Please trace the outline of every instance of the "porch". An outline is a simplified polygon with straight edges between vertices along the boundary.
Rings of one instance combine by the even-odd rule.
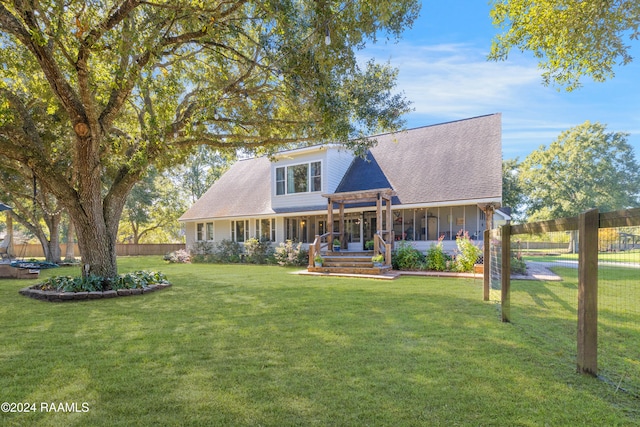
[[[390,188],[372,190],[327,194],[323,195],[327,200],[327,221],[330,227],[328,232],[321,235],[316,235],[313,243],[309,245],[309,258],[308,271],[359,274],[366,274],[381,275],[391,270],[391,260],[394,238],[394,231],[388,227],[384,229],[383,224],[392,225],[392,197],[397,194]],[[356,251],[343,252],[349,249],[349,239],[346,232],[345,223],[345,205],[350,204],[368,204],[375,202],[376,209],[375,218],[371,218],[369,229],[371,233],[373,244],[371,250],[366,252]],[[334,208],[336,204],[338,209],[338,231],[335,230],[334,215]]]

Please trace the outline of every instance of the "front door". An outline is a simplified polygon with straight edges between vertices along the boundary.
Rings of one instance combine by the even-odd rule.
[[[363,250],[366,250],[366,242],[373,240],[377,230],[377,220],[375,210],[370,212],[364,212],[363,215]]]

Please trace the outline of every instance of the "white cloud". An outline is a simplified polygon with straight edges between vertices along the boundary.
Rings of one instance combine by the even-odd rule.
[[[487,61],[485,53],[464,44],[448,44],[425,46],[416,46],[400,43],[393,46],[392,52],[375,48],[368,49],[369,53],[374,54],[378,60],[389,60],[392,65],[400,70],[398,78],[398,90],[404,91],[408,99],[412,101],[416,113],[443,117],[458,118],[476,115],[480,112],[494,112],[503,110],[505,105],[513,106],[527,102],[523,94],[523,89],[540,84],[540,77],[535,65],[505,62],[499,63]]]

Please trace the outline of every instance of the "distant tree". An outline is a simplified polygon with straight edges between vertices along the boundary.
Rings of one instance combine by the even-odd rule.
[[[505,60],[513,47],[524,51],[530,51],[540,60],[539,66],[543,71],[543,79],[546,85],[553,82],[570,90],[579,87],[581,79],[588,75],[596,81],[602,81],[614,77],[614,66],[629,64],[632,60],[626,39],[637,40],[639,35],[640,15],[640,3],[636,0],[603,1],[589,0],[581,1],[561,0],[494,0],[491,15],[495,26],[503,28],[505,32],[495,37],[489,58],[495,60]]]
[[[508,207],[512,208],[512,217],[519,217],[522,212],[523,207],[524,195],[519,176],[519,167],[518,158],[503,160],[502,169],[503,167],[502,184],[502,205]]]
[[[409,104],[402,94],[393,94],[397,72],[387,64],[361,63],[356,53],[368,42],[380,37],[395,39],[416,19],[421,5],[417,0],[332,2],[324,0],[239,0],[217,1],[53,0],[0,2],[0,157],[27,165],[73,218],[85,274],[112,277],[117,275],[115,244],[127,195],[151,165],[161,170],[181,163],[200,144],[232,152],[241,149],[268,154],[295,142],[340,142],[362,153],[373,142],[365,136],[402,127]],[[58,120],[66,138],[48,138],[48,124]]]
[[[171,173],[172,178],[188,195],[192,203],[198,200],[210,187],[227,169],[235,159],[235,153],[226,153],[214,150],[206,146],[200,146],[195,153],[189,156],[184,164],[174,169]]]
[[[187,207],[187,201],[183,198],[180,190],[168,179],[152,168],[143,179],[135,185],[128,197],[123,211],[122,222],[119,229],[120,240],[138,244],[144,242],[164,243],[177,241],[180,227],[177,220]]]
[[[11,167],[7,162],[0,162],[0,180],[6,195],[3,199],[12,206],[12,218],[28,230],[41,244],[46,261],[57,263],[61,262],[60,233],[60,226],[63,212],[63,208],[54,196],[38,185],[38,181],[33,182],[33,177],[29,176],[30,171],[15,162]]]
[[[640,167],[635,159],[633,149],[627,141],[627,134],[619,132],[606,132],[606,126],[598,123],[586,122],[564,132],[548,147],[542,146],[525,158],[520,167],[520,182],[526,196],[526,211],[531,220],[543,220],[576,215],[591,208],[598,208],[602,211],[607,211],[638,206],[640,194]]]

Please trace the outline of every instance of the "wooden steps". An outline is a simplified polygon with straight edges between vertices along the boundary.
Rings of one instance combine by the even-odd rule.
[[[308,267],[308,272],[335,274],[375,275],[383,275],[391,272],[391,266],[384,265],[380,267],[374,266],[371,260],[373,253],[372,251],[353,252],[343,251],[338,252],[329,252],[323,256],[324,262],[322,267]]]

